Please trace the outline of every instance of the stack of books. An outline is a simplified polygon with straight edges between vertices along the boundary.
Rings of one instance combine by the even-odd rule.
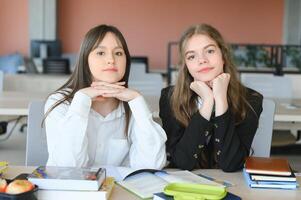
[[[247,183],[251,188],[262,188],[285,189],[297,189],[298,185],[296,178],[291,168],[287,159],[281,158],[272,158],[252,157],[248,157],[245,164],[245,168],[243,173]]]
[[[104,200],[108,199],[110,195],[114,185],[114,179],[110,177],[106,177],[106,172],[104,168],[85,168],[63,167],[40,166],[36,169],[30,174],[29,174],[27,179],[39,187],[37,194],[37,198],[43,200],[62,200],[69,199],[76,200],[87,199],[91,200],[95,199],[100,200]]]

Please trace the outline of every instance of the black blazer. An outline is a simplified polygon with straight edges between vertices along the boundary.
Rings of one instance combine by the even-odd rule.
[[[229,109],[222,115],[217,117],[213,115],[209,121],[202,117],[198,111],[193,115],[189,124],[186,128],[177,121],[174,116],[170,106],[170,100],[173,87],[171,86],[161,90],[160,105],[160,112],[159,114],[162,121],[163,127],[167,135],[166,149],[170,163],[170,167],[175,167],[188,170],[203,168],[200,164],[202,159],[206,159],[208,164],[207,168],[220,168],[224,171],[229,172],[236,171],[243,168],[244,160],[249,154],[252,142],[258,126],[259,117],[262,111],[262,104],[263,96],[257,92],[248,88],[247,89],[247,100],[254,110],[254,111],[248,108],[246,117],[241,123],[236,124],[233,115]]]

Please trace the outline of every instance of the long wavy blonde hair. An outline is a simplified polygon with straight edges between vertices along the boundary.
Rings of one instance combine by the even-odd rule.
[[[190,84],[193,80],[193,78],[190,74],[187,68],[185,61],[185,50],[187,42],[192,36],[200,34],[205,35],[209,37],[216,42],[222,53],[224,64],[223,71],[231,76],[228,88],[227,95],[230,111],[234,114],[236,123],[238,123],[243,120],[246,116],[246,112],[247,106],[250,106],[246,99],[246,89],[240,82],[237,76],[236,68],[233,62],[231,53],[230,49],[224,40],[221,34],[213,27],[207,24],[201,24],[190,27],[186,30],[182,36],[179,43],[179,53],[180,57],[178,78],[174,88],[172,92],[171,101],[171,107],[176,119],[183,125],[187,127],[190,120],[192,116],[197,110],[197,94],[190,89]]]

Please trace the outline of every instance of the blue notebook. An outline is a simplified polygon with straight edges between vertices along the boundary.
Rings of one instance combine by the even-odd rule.
[[[295,181],[290,182],[278,181],[252,181],[250,177],[250,174],[245,171],[245,168],[243,171],[244,177],[249,187],[254,188],[261,188],[278,189],[295,189],[299,186],[297,182]]]

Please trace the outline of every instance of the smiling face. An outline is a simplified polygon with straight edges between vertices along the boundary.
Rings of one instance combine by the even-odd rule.
[[[114,83],[120,81],[123,77],[125,73],[126,67],[126,56],[123,48],[121,43],[113,33],[108,32],[103,39],[89,54],[88,58],[88,62],[91,73],[93,77],[93,81],[102,81],[110,83]]]
[[[195,81],[199,81],[208,82],[212,80],[223,72],[224,61],[223,60],[222,53],[216,42],[206,35],[202,34],[197,34],[188,39],[186,44],[184,48],[184,60],[189,72]]]

